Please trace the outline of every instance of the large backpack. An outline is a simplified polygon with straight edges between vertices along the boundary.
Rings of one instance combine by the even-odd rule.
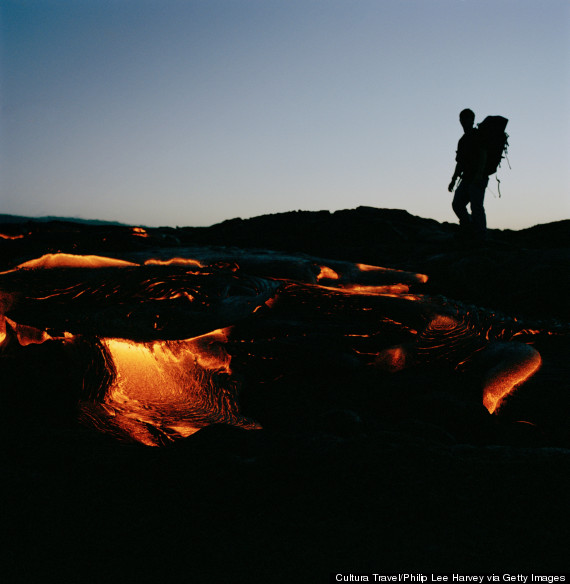
[[[496,172],[502,160],[506,154],[508,145],[508,135],[505,131],[508,121],[508,119],[501,116],[487,116],[478,126],[478,132],[481,142],[487,153],[487,157],[485,171],[487,175],[491,175]]]

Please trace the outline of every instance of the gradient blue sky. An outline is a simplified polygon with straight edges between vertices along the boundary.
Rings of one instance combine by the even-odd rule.
[[[502,198],[498,198],[494,178],[485,198],[489,227],[516,229],[570,217],[570,1],[559,0],[2,0],[0,7],[1,44],[0,95],[0,212],[33,216],[56,215],[113,220],[143,225],[209,225],[226,219],[293,210],[337,210],[361,205],[405,209],[414,215],[455,222],[447,186],[453,170],[456,145],[461,133],[457,113],[466,106],[475,110],[478,122],[491,113],[509,117],[510,165],[500,171]]]

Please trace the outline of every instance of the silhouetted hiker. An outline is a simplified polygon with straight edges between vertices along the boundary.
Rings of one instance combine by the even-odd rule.
[[[482,146],[478,134],[478,130],[474,128],[475,114],[471,109],[464,109],[460,114],[459,119],[465,134],[459,139],[456,157],[457,162],[454,174],[448,188],[451,193],[454,189],[456,181],[460,178],[460,183],[455,192],[452,207],[458,218],[464,234],[472,234],[479,239],[484,239],[486,231],[486,217],[484,207],[484,197],[489,178],[485,172],[486,152]],[[466,210],[470,203],[471,213]]]

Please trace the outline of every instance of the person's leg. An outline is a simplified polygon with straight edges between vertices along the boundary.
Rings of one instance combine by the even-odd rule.
[[[471,216],[467,210],[467,206],[470,201],[469,185],[462,181],[457,189],[456,189],[452,205],[453,210],[458,218],[461,226],[465,228],[469,228],[471,224]]]
[[[472,225],[475,233],[480,236],[484,236],[486,232],[486,216],[484,208],[484,200],[485,192],[488,181],[488,179],[482,181],[478,181],[470,185],[470,191],[469,189]]]

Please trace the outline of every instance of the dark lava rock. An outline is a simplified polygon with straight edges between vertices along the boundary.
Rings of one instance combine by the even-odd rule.
[[[0,239],[0,269],[7,270],[26,260],[56,251],[124,257],[124,253],[192,245],[218,245],[279,250],[425,273],[430,278],[422,292],[516,317],[522,328],[538,324],[550,333],[533,340],[544,366],[514,394],[494,417],[481,407],[476,375],[461,376],[447,369],[355,373],[354,364],[346,356],[327,363],[327,352],[343,353],[338,343],[323,341],[321,351],[309,352],[314,336],[298,334],[288,353],[301,368],[274,380],[270,364],[277,321],[268,326],[263,346],[266,366],[243,392],[244,409],[261,420],[264,429],[246,431],[219,423],[203,429],[185,439],[156,448],[120,442],[74,422],[77,396],[86,394],[79,375],[91,351],[4,347],[0,377],[3,499],[2,576],[5,582],[39,582],[49,577],[60,582],[151,582],[190,581],[203,583],[328,582],[331,573],[553,573],[567,571],[570,476],[568,357],[569,220],[515,232],[492,230],[482,246],[455,242],[456,226],[415,217],[404,211],[362,208],[335,212],[295,212],[226,222],[206,228],[148,228],[143,238],[129,226],[87,225],[66,222],[5,224],[0,232],[20,239]],[[314,359],[331,366],[318,382],[306,381]],[[25,354],[42,353],[43,370],[26,367]],[[241,375],[247,373],[245,356],[235,364]],[[247,327],[241,329],[246,350]],[[53,380],[64,380],[65,389]]]

